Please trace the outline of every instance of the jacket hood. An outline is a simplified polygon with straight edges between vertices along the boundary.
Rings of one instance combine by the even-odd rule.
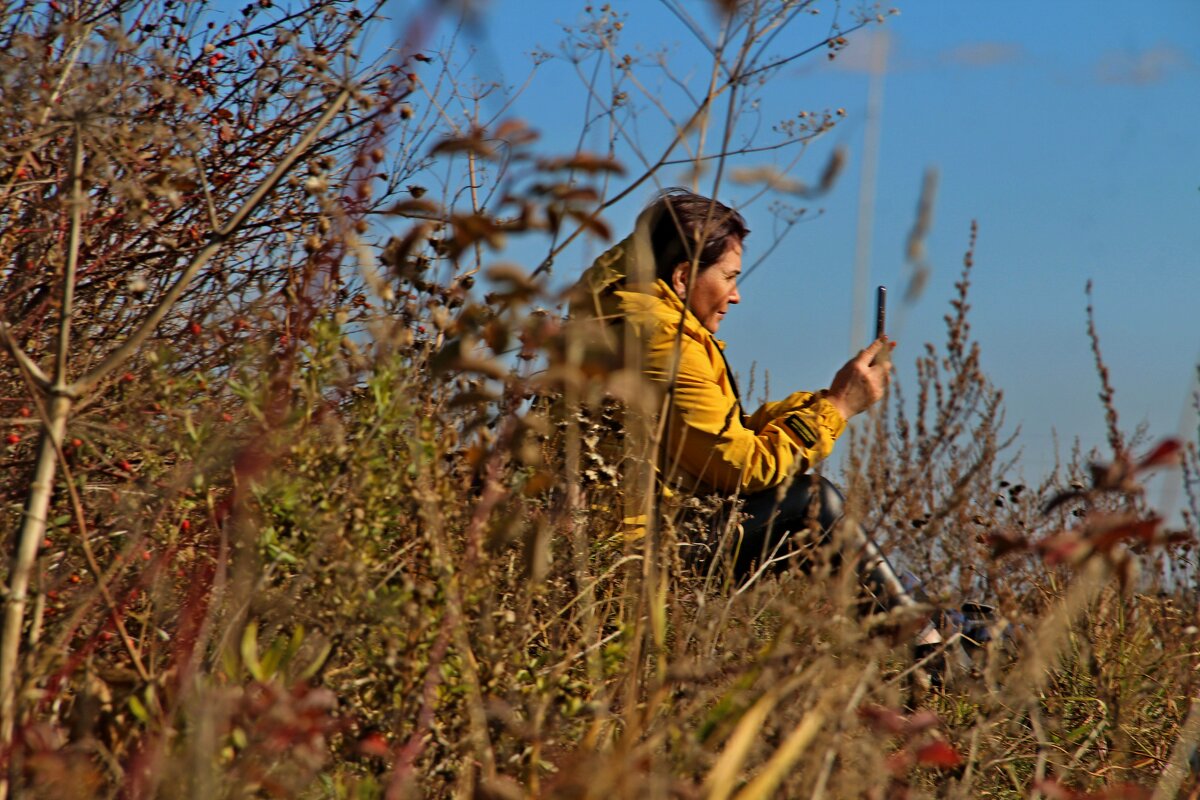
[[[631,234],[601,254],[582,275],[569,294],[569,313],[572,318],[591,317],[602,320],[616,317],[620,312],[614,295],[617,290],[648,291],[655,285],[656,266],[651,243],[651,232],[661,212],[659,208],[652,207],[642,211]]]
[[[661,208],[650,207],[639,215],[633,232],[601,254],[581,276],[569,293],[569,316],[578,322],[588,320],[607,322],[625,318],[646,331],[649,323],[675,330],[681,324],[686,335],[698,341],[712,341],[723,351],[724,343],[707,331],[666,282],[656,278],[656,264],[651,244],[651,233],[661,213]]]

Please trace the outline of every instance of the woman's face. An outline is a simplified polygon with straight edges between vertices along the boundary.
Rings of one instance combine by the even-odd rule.
[[[741,301],[736,282],[742,270],[742,247],[736,240],[717,262],[699,272],[689,290],[688,279],[690,264],[686,263],[678,265],[672,275],[672,288],[707,330],[715,335],[730,305]]]

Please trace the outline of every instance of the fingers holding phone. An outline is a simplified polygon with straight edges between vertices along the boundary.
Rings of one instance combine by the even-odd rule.
[[[826,394],[827,399],[835,406],[846,420],[865,410],[882,398],[890,378],[890,365],[883,354],[890,352],[891,345],[884,337],[874,341],[838,370]]]
[[[878,286],[876,296],[875,333],[874,341],[843,366],[834,377],[826,396],[846,419],[864,411],[883,397],[891,376],[891,352],[895,345],[886,336],[886,303],[887,291],[885,286]]]

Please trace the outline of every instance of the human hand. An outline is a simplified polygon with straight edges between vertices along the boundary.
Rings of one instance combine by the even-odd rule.
[[[846,420],[870,407],[882,397],[891,376],[890,355],[896,344],[885,337],[878,338],[839,369],[826,393],[826,397]]]

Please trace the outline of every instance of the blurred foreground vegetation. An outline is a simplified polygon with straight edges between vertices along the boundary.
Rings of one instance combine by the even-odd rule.
[[[679,135],[636,176],[614,153],[549,153],[519,120],[479,118],[479,88],[461,84],[453,56],[425,50],[427,31],[453,9],[435,3],[388,28],[406,47],[374,63],[356,58],[381,9],[338,2],[278,6],[263,0],[229,13],[197,3],[11,2],[0,13],[0,73],[7,133],[0,145],[0,449],[5,615],[0,665],[5,793],[33,797],[1004,797],[1199,797],[1196,592],[1197,442],[1128,440],[1118,426],[1096,331],[1091,330],[1111,433],[1104,456],[1078,457],[1036,486],[1014,485],[1001,394],[984,376],[968,322],[973,240],[947,313],[947,339],[920,354],[917,386],[898,386],[883,411],[843,442],[851,514],[912,566],[938,608],[984,599],[998,607],[991,642],[934,687],[913,664],[908,643],[922,619],[856,615],[854,587],[838,572],[764,574],[745,586],[687,568],[682,546],[712,522],[713,499],[675,499],[643,540],[619,533],[623,464],[614,459],[615,397],[636,415],[639,379],[596,359],[564,323],[550,276],[559,253],[578,237],[612,238],[604,212],[625,195],[651,194],[674,149],[722,137],[756,81],[806,50],[778,52],[771,31],[805,14],[811,3],[716,3],[726,20],[711,81],[680,114]],[[612,85],[596,82],[598,110],[621,120],[639,70],[670,67],[619,56],[620,16],[605,5],[568,38],[565,52],[618,65]],[[1183,468],[1190,502],[1179,531],[1148,507],[1140,482],[1149,469]],[[782,181],[783,169],[742,170],[737,179],[792,197],[822,192],[837,178],[836,158],[811,189]],[[856,28],[884,22],[878,9],[854,6],[843,28],[814,34],[815,55],[832,58]],[[836,123],[837,112],[806,112],[773,133],[795,149]],[[500,259],[514,240],[540,247],[544,262],[515,266]]]

